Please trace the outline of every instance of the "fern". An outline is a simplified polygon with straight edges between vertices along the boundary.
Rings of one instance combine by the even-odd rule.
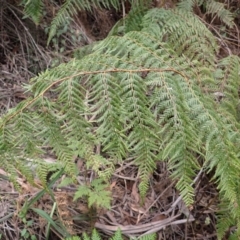
[[[65,238],[65,240],[81,240],[78,236],[75,236],[71,237]]]
[[[89,207],[92,207],[94,204],[97,208],[98,207],[110,208],[110,200],[111,200],[110,196],[110,192],[106,190],[107,186],[106,184],[102,183],[102,180],[100,179],[97,179],[93,180],[90,186],[83,185],[79,187],[75,194],[74,199],[75,200],[84,196],[87,196],[88,198],[88,203]]]
[[[184,10],[188,12],[192,12],[193,11],[193,7],[199,2],[196,0],[181,0],[178,4],[178,8]]]
[[[175,54],[181,55],[182,53],[189,58],[182,61],[192,61],[194,66],[200,62],[202,67],[205,63],[209,68],[213,66],[216,59],[215,55],[218,50],[215,38],[207,28],[203,25],[199,19],[195,17],[192,13],[177,9],[174,12],[162,10],[154,9],[145,16],[144,26],[143,26],[147,28],[147,31],[154,31],[156,35],[162,38],[166,38],[170,48],[175,50]],[[152,19],[154,15],[155,24],[151,24],[150,28],[148,27]],[[198,28],[193,27],[198,25]]]
[[[179,4],[178,2],[178,7],[183,10],[185,10],[189,12],[192,12],[195,5],[202,6],[204,6],[207,14],[215,15],[225,24],[230,27],[234,26],[233,25],[233,19],[234,21],[233,13],[226,9],[224,3],[213,0],[181,0]]]
[[[62,25],[66,22],[66,18],[71,19],[72,16],[78,12],[76,11],[81,11],[85,10],[90,11],[92,10],[92,7],[96,7],[100,8],[104,7],[109,8],[112,6],[117,9],[119,9],[120,5],[118,0],[110,0],[104,1],[94,0],[90,1],[76,0],[68,0],[64,2],[57,14],[52,21],[49,33],[48,44],[52,38],[56,33],[58,27]]]
[[[143,17],[146,13],[150,7],[150,5],[151,1],[145,1],[139,0],[141,1],[133,1],[132,3],[132,7],[130,11],[124,18],[119,20],[112,29],[109,34],[109,36],[116,35],[121,35],[131,31],[137,31],[142,29],[142,23]]]
[[[238,92],[239,70],[239,58],[235,56],[230,56],[228,57],[223,59],[219,62],[219,66],[221,73],[219,78],[217,79],[219,87],[219,91],[222,95],[223,97],[221,100],[221,108],[227,111],[232,115],[229,115],[237,120],[239,120],[238,101]]]
[[[97,229],[94,229],[92,233],[92,239],[95,240],[101,240],[99,233],[95,230]]]
[[[132,156],[139,168],[140,183],[139,187],[142,198],[148,189],[149,177],[154,170],[157,161],[166,161],[172,174],[172,178],[176,180],[176,186],[188,206],[194,202],[194,188],[192,184],[195,175],[201,169],[214,172],[213,179],[218,186],[221,202],[227,202],[229,206],[229,213],[232,217],[232,222],[238,226],[240,222],[239,193],[239,142],[240,138],[238,118],[239,114],[238,106],[239,68],[239,58],[234,56],[218,61],[216,56],[218,49],[214,36],[194,14],[181,9],[168,10],[154,9],[147,12],[142,20],[142,28],[128,32],[122,36],[110,36],[97,44],[81,58],[77,58],[45,72],[33,79],[28,87],[33,96],[21,103],[1,119],[0,162],[4,164],[7,158],[13,164],[12,156],[19,160],[40,156],[46,151],[41,147],[47,145],[56,156],[61,166],[69,177],[75,178],[78,173],[72,158],[77,155],[85,159],[88,169],[93,169],[99,177],[88,186],[80,186],[74,198],[87,196],[91,205],[97,203],[96,195],[102,193],[101,202],[105,207],[109,207],[110,201],[109,194],[105,195],[105,182],[109,179],[116,163]],[[38,174],[46,186],[46,173],[51,170],[51,165],[39,165]],[[219,230],[219,239],[230,224],[226,223],[223,231]],[[16,176],[15,167],[10,167],[8,162],[7,168]],[[222,93],[223,99],[216,99],[215,93]],[[198,156],[202,161],[198,162]]]
[[[206,1],[206,7],[207,13],[212,14],[212,15],[216,14],[220,20],[228,26],[231,27],[233,26],[233,15],[230,11],[226,9],[224,3],[217,2],[213,0],[209,0],[211,1]]]
[[[92,11],[92,8],[96,7],[99,8],[110,8],[112,7],[119,11],[121,7],[120,1],[116,0],[109,0],[105,1],[95,0],[88,1],[80,0],[66,0],[62,5],[56,15],[52,20],[49,32],[48,43],[50,43],[51,39],[56,35],[57,29],[61,26],[66,25],[78,11]],[[140,30],[142,26],[141,27],[142,18],[146,11],[150,8],[151,2],[150,0],[146,1],[138,0],[140,1],[130,1],[132,6],[130,13],[127,15],[126,19],[121,19],[119,22],[111,32],[110,34],[126,33],[133,30]],[[226,9],[224,4],[220,2],[213,0],[206,1],[198,0],[182,0],[178,5],[179,9],[186,11],[186,13],[192,12],[195,5],[199,5],[200,6],[204,5],[206,9],[206,13],[213,15],[217,15],[220,20],[228,26],[231,27],[233,26],[233,15],[230,11]],[[38,25],[43,14],[44,4],[43,0],[28,0],[30,1],[23,0],[22,4],[24,8],[25,17],[30,17]],[[194,47],[190,42],[190,46]]]
[[[74,183],[73,179],[68,177],[64,178],[58,186],[58,188],[64,187]]]
[[[27,17],[31,18],[34,22],[35,24],[39,24],[40,21],[43,14],[43,10],[44,4],[42,0],[24,0],[20,3],[23,5],[24,5],[24,11],[25,17]]]
[[[221,211],[219,212],[218,217],[220,218],[218,222],[217,227],[218,239],[223,239],[225,232],[227,232],[229,228],[235,225],[234,217],[230,214],[230,210],[227,202],[223,202],[218,206],[221,207]]]
[[[137,238],[140,240],[155,240],[156,238],[156,234],[149,234],[145,235],[141,237]]]
[[[83,233],[83,240],[100,240],[102,239],[96,229],[95,228],[92,232],[92,233],[90,238],[86,233]],[[154,240],[156,239],[156,235],[154,234],[149,234],[142,237],[136,238],[130,238],[133,240],[137,239],[140,240]],[[112,240],[123,240],[124,238],[122,236],[121,231],[120,229],[115,232],[115,234],[109,239]],[[74,236],[75,237],[71,237],[64,239],[67,240],[81,240],[81,238]]]
[[[119,229],[115,232],[114,236],[109,240],[122,240],[123,238],[122,237],[121,230]]]
[[[118,10],[120,9],[121,5],[119,1],[117,0],[103,0],[105,1],[97,0],[86,1],[84,0],[66,0],[60,7],[60,8],[56,15],[53,19],[50,26],[48,42],[48,44],[55,35],[56,35],[57,29],[61,26],[66,25],[78,11],[92,11],[93,7],[102,8],[108,8],[113,7]],[[29,17],[33,20],[35,24],[39,24],[40,21],[43,14],[44,6],[45,8],[44,1],[42,0],[22,0],[21,4],[24,6],[24,11],[25,17]]]
[[[80,11],[92,11],[93,8],[106,8],[108,9],[113,8],[117,10],[120,10],[122,6],[121,1],[117,0],[103,0],[105,1],[97,0],[86,1],[82,0],[66,0],[60,7],[56,15],[53,19],[48,33],[48,45],[51,40],[56,34],[60,26],[67,25],[74,15],[75,15]],[[124,23],[125,27],[124,33],[132,30],[136,30],[137,26],[141,28],[141,24],[142,17],[146,11],[150,8],[151,1],[149,0],[145,1],[141,0],[135,1],[131,0],[130,3],[132,6],[131,10],[127,17],[127,21],[124,20],[119,22],[119,25],[123,25],[121,24]],[[25,17],[29,17],[37,24],[39,23],[41,18],[43,14],[44,2],[41,0],[28,0],[30,1],[23,0],[22,4],[24,8]]]
[[[91,240],[89,236],[85,233],[83,233],[83,240]]]

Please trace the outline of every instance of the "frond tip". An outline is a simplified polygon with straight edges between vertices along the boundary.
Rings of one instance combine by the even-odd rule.
[[[43,10],[44,4],[42,0],[34,0],[26,1],[28,0],[23,0],[22,3],[24,6],[24,11],[25,17],[27,17],[31,18],[34,22],[34,23],[38,25],[40,21],[43,14]]]

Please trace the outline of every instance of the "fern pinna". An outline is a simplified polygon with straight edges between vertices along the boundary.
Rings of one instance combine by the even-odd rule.
[[[100,240],[102,239],[99,234],[96,230],[97,229],[93,229],[91,236],[91,237],[89,236],[85,233],[83,233],[83,235],[82,239],[85,240]],[[150,234],[137,238],[130,238],[130,240],[155,240],[156,238],[156,234]],[[122,240],[124,239],[121,233],[121,231],[119,228],[115,233],[110,239],[111,240]],[[73,236],[73,237],[66,238],[65,240],[81,240],[81,238],[77,236]]]
[[[143,198],[148,188],[149,177],[154,170],[157,161],[167,161],[173,178],[177,181],[176,186],[188,206],[194,202],[193,178],[200,171],[214,171],[214,179],[218,186],[222,203],[225,203],[226,211],[221,214],[223,219],[228,216],[229,221],[219,221],[219,240],[232,223],[240,225],[239,188],[239,126],[238,99],[239,75],[239,57],[231,56],[218,62],[216,55],[218,50],[215,38],[200,20],[190,12],[178,8],[174,10],[152,9],[143,17],[141,28],[136,31],[130,31],[121,37],[115,32],[103,41],[94,45],[93,49],[85,54],[80,50],[81,58],[76,58],[53,69],[48,70],[33,79],[27,89],[32,95],[1,119],[0,137],[1,155],[1,163],[11,173],[15,182],[17,163],[22,162],[25,168],[25,172],[29,172],[30,167],[24,165],[24,160],[35,159],[43,154],[45,150],[44,146],[51,148],[58,158],[57,169],[61,166],[65,169],[65,173],[74,178],[77,171],[72,157],[77,155],[85,159],[88,168],[95,170],[101,179],[107,180],[114,170],[114,164],[128,157],[133,157],[139,168],[140,183],[139,188]],[[46,164],[37,170],[42,180],[46,175]],[[217,93],[224,97],[218,99]]]

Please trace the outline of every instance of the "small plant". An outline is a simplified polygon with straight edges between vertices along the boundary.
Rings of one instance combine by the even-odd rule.
[[[37,240],[37,239],[36,235],[32,234],[30,228],[31,230],[31,228],[33,224],[33,220],[26,220],[26,218],[23,218],[22,221],[24,224],[24,229],[22,229],[20,235],[21,233],[21,240]]]
[[[93,229],[91,236],[90,236],[85,233],[84,232],[82,237],[83,238],[81,238],[77,236],[70,237],[65,239],[66,240],[102,240],[102,239],[96,229]],[[156,240],[156,234],[150,234],[142,237],[136,238],[130,238],[130,240]],[[110,239],[111,240],[124,240],[120,229],[118,229],[115,233]]]
[[[107,190],[108,186],[108,185],[103,183],[101,179],[94,179],[91,183],[90,185],[83,185],[79,187],[75,194],[74,199],[75,200],[79,199],[78,198],[86,196],[88,200],[88,203],[89,207],[95,206],[98,207],[110,208],[111,192]]]

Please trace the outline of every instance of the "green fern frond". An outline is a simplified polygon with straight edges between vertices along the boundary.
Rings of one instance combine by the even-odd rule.
[[[190,100],[196,104],[199,100],[193,95],[189,94],[185,94],[186,88],[192,87],[183,80],[179,79],[177,85],[171,81],[168,81],[168,85],[160,90],[166,92],[165,99],[161,99],[161,109],[165,108],[160,121],[160,124],[164,126],[161,131],[163,138],[163,143],[167,143],[162,146],[163,150],[161,157],[164,159],[169,159],[169,167],[173,172],[172,177],[178,180],[177,186],[187,204],[191,204],[193,200],[194,189],[191,186],[192,179],[195,174],[193,172],[200,168],[196,161],[196,157],[193,153],[198,151],[199,147],[199,137],[196,133],[196,130],[190,118],[190,109],[193,107],[190,101],[191,106],[184,104]],[[171,103],[172,108],[169,108],[169,103]]]
[[[40,133],[43,137],[46,133],[50,136],[49,137],[44,143],[45,144],[49,144],[52,148],[53,152],[57,155],[58,159],[63,165],[65,168],[66,173],[70,176],[74,178],[77,172],[77,170],[73,160],[74,157],[73,154],[69,148],[66,144],[66,141],[65,136],[62,135],[61,130],[60,123],[61,121],[58,122],[58,120],[54,119],[53,115],[54,114],[49,111],[45,113],[40,114],[40,118],[39,119],[41,122],[42,126],[46,126],[45,127]]]
[[[24,5],[24,11],[25,17],[27,17],[31,18],[34,22],[34,23],[38,25],[40,21],[43,14],[43,12],[44,4],[42,0],[24,0],[20,3],[23,5]]]
[[[91,240],[89,236],[85,233],[83,233],[83,240]]]
[[[147,2],[140,1],[140,3],[133,1],[132,6],[130,11],[124,18],[119,20],[115,25],[111,31],[110,30],[109,36],[126,34],[127,33],[131,31],[140,31],[142,28],[142,23],[143,17],[146,13],[150,7],[149,6],[150,1],[145,1]]]
[[[121,230],[119,229],[115,232],[114,236],[109,240],[122,240],[123,238],[122,237]]]
[[[219,67],[224,74],[224,75],[219,76],[221,77],[217,79],[218,83],[218,91],[221,95],[220,104],[222,108],[223,108],[231,114],[231,116],[235,117],[236,120],[239,120],[239,112],[238,108],[239,104],[238,97],[239,75],[240,62],[238,57],[234,56],[229,56],[229,57],[222,59],[219,63]]]
[[[238,236],[240,235],[236,232],[235,232],[231,234],[228,239],[231,240],[237,240],[240,238]]]
[[[232,13],[228,10],[225,8],[225,4],[220,2],[218,2],[214,0],[210,0],[206,1],[206,7],[207,13],[212,15],[216,14],[220,20],[228,26],[231,27],[233,27],[233,19],[234,21],[233,13]]]
[[[155,233],[151,234],[149,234],[142,236],[136,239],[141,240],[156,240],[157,237]]]
[[[96,204],[98,208],[99,207],[110,208],[110,204],[111,198],[110,191],[107,190],[108,185],[103,183],[101,179],[96,179],[92,181],[91,186],[91,190],[92,190],[89,194],[89,206],[91,206],[94,204]]]
[[[73,179],[68,177],[65,177],[58,186],[58,188],[64,187],[74,183]]]
[[[12,134],[13,130],[12,132],[13,127],[4,127],[0,129],[0,147],[1,155],[4,154],[6,154],[6,152],[10,152],[14,150],[14,145],[16,144],[15,142],[16,138],[17,137]],[[2,119],[1,124],[4,124],[4,119]]]
[[[83,185],[79,187],[74,196],[74,201],[77,199],[82,197],[85,196],[88,198],[88,203],[89,207],[92,207],[94,204],[97,208],[98,207],[110,208],[110,199],[111,201],[110,193],[107,189],[107,185],[103,183],[101,179],[96,179],[91,182],[90,186]]]
[[[202,6],[206,9],[206,13],[214,16],[215,15],[224,23],[228,26],[231,27],[233,26],[233,19],[234,21],[233,13],[232,13],[227,9],[225,7],[225,3],[220,2],[215,0],[181,0],[178,4],[178,8],[185,11],[192,12],[193,12],[193,8],[195,5]]]
[[[56,32],[59,27],[60,26],[66,23],[66,19],[70,19],[79,11],[91,11],[93,7],[99,7],[97,8],[108,7],[106,8],[114,7],[115,9],[119,9],[121,5],[120,5],[118,0],[107,0],[103,1],[97,0],[86,1],[82,0],[66,0],[57,13],[57,14],[52,21],[49,33],[48,42],[49,43],[53,37],[54,35],[55,37]]]
[[[83,233],[83,240],[100,240],[102,239],[96,229],[95,229],[92,231],[91,238],[85,233]],[[142,236],[138,238],[129,238],[132,240],[138,239],[139,240],[155,240],[156,238],[156,234],[147,234],[149,235]],[[121,233],[121,231],[119,228],[110,239],[111,240],[122,240],[124,239]],[[71,238],[67,238],[69,239],[65,239],[68,240],[72,240]]]
[[[188,57],[191,61],[196,61],[201,63],[201,67],[204,63],[208,67],[214,65],[216,59],[215,54],[218,50],[218,47],[216,43],[216,40],[212,34],[200,20],[193,13],[178,9],[172,10],[157,9],[153,9],[146,14],[144,18],[143,25],[148,32],[154,32],[161,40],[170,44],[170,48],[174,50],[179,56],[183,54]]]
[[[81,240],[81,238],[77,236],[74,236],[66,238],[63,240]]]
[[[21,192],[21,187],[17,180],[18,176],[17,170],[15,166],[15,162],[16,162],[14,158],[15,158],[15,156],[11,154],[1,154],[1,165],[4,166],[4,170],[8,173],[9,177],[9,181],[11,181],[16,189],[17,191]]]
[[[194,7],[196,3],[197,5],[197,0],[181,0],[177,5],[179,9],[184,10],[190,12],[194,11],[193,10],[193,6]]]
[[[92,237],[91,235],[92,240],[101,240],[101,238],[99,234],[95,228],[92,233]]]
[[[80,59],[93,52],[93,48],[97,43],[98,42],[94,42],[88,45],[82,46],[79,48],[75,49],[74,54],[74,58]]]
[[[90,190],[88,186],[84,185],[80,186],[79,185],[78,192],[77,190],[74,197],[74,201],[78,199],[79,198],[83,197],[84,196],[88,196],[90,192]]]
[[[36,172],[44,188],[48,187],[47,186],[47,177],[49,170],[48,172],[48,167],[46,163],[45,164],[43,163],[41,164],[39,164],[37,170],[36,168]]]
[[[217,224],[217,233],[218,239],[223,239],[223,236],[224,238],[226,232],[233,226],[236,225],[236,222],[230,212],[229,205],[226,201],[222,201],[219,207],[221,210],[218,214],[218,218],[219,220]]]
[[[58,28],[60,26],[64,23],[66,23],[66,19],[71,19],[71,17],[75,14],[77,14],[77,11],[84,10],[91,10],[91,6],[90,1],[74,0],[68,0],[64,2],[57,14],[52,21],[49,33],[48,44],[54,35],[55,35]]]
[[[24,161],[24,159],[18,159],[20,160],[16,161],[16,167],[20,172],[26,179],[30,184],[34,185],[34,175],[32,170],[32,166],[25,166],[27,165],[27,161]]]

